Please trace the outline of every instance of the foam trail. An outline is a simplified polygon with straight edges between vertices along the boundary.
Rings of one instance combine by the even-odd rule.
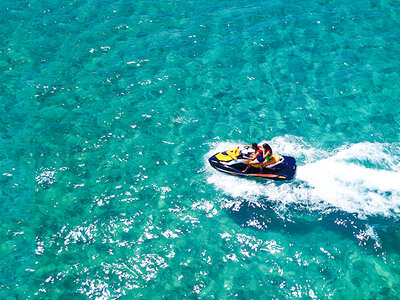
[[[331,152],[315,149],[299,138],[288,136],[275,138],[269,142],[276,153],[294,156],[297,160],[298,166],[296,179],[290,182],[280,183],[269,181],[262,183],[256,181],[238,178],[220,173],[210,169],[210,175],[207,180],[228,195],[235,198],[243,198],[249,201],[260,201],[260,198],[265,197],[278,205],[299,204],[306,206],[309,210],[327,210],[333,207],[351,213],[356,213],[363,217],[371,215],[381,215],[389,217],[400,217],[400,154],[398,144],[361,143],[342,147]],[[216,152],[228,149],[242,143],[218,143],[208,156]]]

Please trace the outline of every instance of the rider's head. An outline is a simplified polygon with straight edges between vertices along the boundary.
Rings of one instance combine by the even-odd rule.
[[[259,149],[258,148],[258,147],[257,143],[252,143],[252,146],[251,147],[255,150]]]

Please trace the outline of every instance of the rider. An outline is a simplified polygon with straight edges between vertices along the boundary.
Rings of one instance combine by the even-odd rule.
[[[264,163],[262,162],[269,161],[272,157],[272,150],[270,146],[266,143],[261,147],[256,144],[258,143],[252,143],[251,148],[256,151],[250,155],[252,156],[250,157],[244,156],[244,157],[249,159],[248,164],[245,170],[241,172],[246,172],[250,166],[257,164],[259,164],[260,172],[262,172],[263,168],[262,164]],[[249,148],[251,146],[247,145],[246,144],[245,148]]]
[[[245,170],[241,172],[246,172],[250,166],[251,165],[258,164],[259,162],[264,160],[263,157],[263,148],[257,145],[259,144],[253,142],[251,146],[249,145],[244,146],[244,148],[248,148],[251,147],[255,152],[251,154],[251,157],[243,156],[248,159],[249,159],[248,164]],[[260,171],[262,171],[262,167],[260,163]]]
[[[264,160],[268,161],[272,159],[272,148],[266,143],[265,143],[262,145],[263,149],[263,154]]]

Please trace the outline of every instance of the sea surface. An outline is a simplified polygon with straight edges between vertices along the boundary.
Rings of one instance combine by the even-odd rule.
[[[65,0],[3,0],[0,7],[0,299],[396,299],[400,299],[400,3],[393,0],[325,1],[318,0],[190,1]],[[268,142],[276,153],[296,157],[298,167],[296,179],[288,182],[279,182],[242,179],[220,173],[209,166],[207,159],[216,152],[254,142]]]

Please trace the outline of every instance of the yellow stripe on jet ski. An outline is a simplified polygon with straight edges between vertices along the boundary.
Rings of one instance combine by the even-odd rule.
[[[220,161],[225,161],[236,160],[239,154],[240,154],[239,147],[237,147],[235,148],[230,150],[224,151],[228,154],[226,155],[225,155],[221,153],[216,154],[215,157]]]

